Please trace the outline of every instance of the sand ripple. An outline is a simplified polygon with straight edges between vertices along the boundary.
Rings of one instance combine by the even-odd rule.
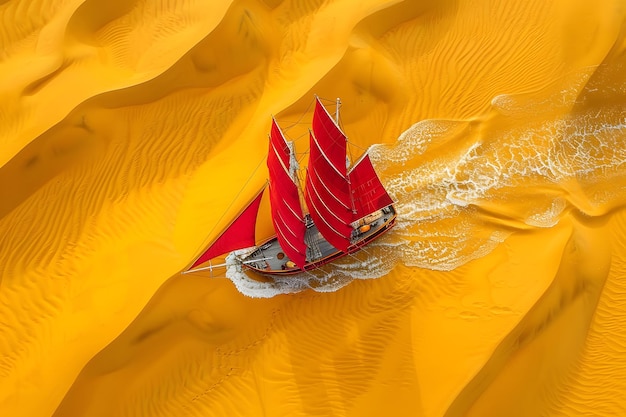
[[[624,313],[626,153],[624,7],[619,0],[576,4],[566,1],[546,2],[332,0],[150,1],[31,1],[0,1],[0,383],[0,410],[15,416],[343,415],[460,416],[624,414]],[[343,99],[342,120],[355,157],[370,145],[374,164],[398,204],[398,226],[363,252],[316,273],[263,284],[231,268],[228,280],[179,275],[179,271],[208,243],[265,181],[266,132],[270,114],[283,121],[299,152],[305,152],[307,126],[297,123],[314,96]],[[267,209],[262,209],[259,234],[268,233]]]

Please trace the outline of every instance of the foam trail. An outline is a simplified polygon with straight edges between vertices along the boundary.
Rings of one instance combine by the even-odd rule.
[[[477,210],[493,199],[504,199],[511,204],[521,204],[518,197],[509,195],[506,189],[520,189],[520,185],[531,183],[550,190],[559,190],[564,182],[608,178],[626,167],[626,117],[615,114],[623,109],[610,108],[573,115],[566,112],[546,120],[529,117],[531,105],[514,96],[501,95],[493,100],[493,111],[498,113],[496,120],[500,122],[512,119],[504,128],[490,129],[492,121],[428,120],[418,122],[401,134],[394,146],[375,145],[370,150],[370,157],[386,188],[395,200],[398,215],[396,228],[353,257],[347,257],[314,273],[305,273],[268,283],[259,283],[240,270],[230,269],[227,275],[242,293],[252,297],[265,297],[311,289],[322,292],[335,291],[355,279],[370,279],[384,276],[398,264],[436,270],[452,270],[472,260],[485,256],[507,238],[512,223],[521,229],[529,227],[548,228],[555,225],[570,202],[562,197],[562,192],[551,192],[533,199],[533,206],[524,209],[525,217],[521,219],[508,218],[508,228],[493,225],[479,234],[485,223]],[[588,202],[580,202],[582,211],[592,211],[616,196],[599,194]],[[534,104],[559,109],[565,105],[557,98]],[[507,217],[506,209],[500,207],[498,216]],[[448,152],[442,153],[439,146],[447,146]]]

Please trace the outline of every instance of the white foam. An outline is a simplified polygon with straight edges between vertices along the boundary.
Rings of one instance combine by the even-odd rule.
[[[370,279],[384,276],[398,264],[434,270],[451,270],[489,253],[511,233],[490,224],[490,231],[474,209],[498,196],[503,188],[511,190],[527,186],[551,187],[566,179],[605,180],[615,175],[623,175],[626,168],[626,119],[623,108],[603,109],[573,116],[567,114],[541,119],[531,105],[521,106],[519,98],[503,95],[492,100],[495,107],[519,118],[506,129],[467,129],[468,121],[427,120],[416,123],[401,135],[394,146],[372,146],[370,157],[386,188],[396,201],[398,216],[396,227],[389,233],[367,246],[365,250],[311,273],[304,273],[271,282],[259,282],[249,277],[236,265],[228,266],[227,275],[242,293],[252,297],[267,297],[311,289],[321,292],[335,291],[356,279]],[[532,198],[537,209],[524,220],[525,226],[547,228],[555,226],[569,203],[555,193],[538,194]],[[572,105],[558,97],[539,103],[546,108],[552,105],[560,108]],[[611,195],[597,193],[595,197],[598,204],[611,199]],[[440,151],[448,142],[454,145],[448,153]],[[428,152],[436,144],[436,157],[429,157]],[[472,130],[490,134],[469,136]],[[478,230],[483,231],[481,236],[475,236]]]
[[[254,279],[245,272],[240,263],[236,261],[235,255],[231,254],[226,258],[227,266],[226,277],[230,279],[241,293],[247,296],[255,298],[269,298],[279,294],[296,293],[308,289],[320,292],[331,292],[340,289],[355,279],[369,279],[382,277],[388,273],[400,260],[398,256],[394,256],[396,245],[389,243],[388,236],[384,236],[367,246],[368,247],[356,255],[346,257],[332,264],[311,272],[304,272],[286,277],[278,277],[266,282]]]
[[[566,201],[560,198],[555,198],[551,203],[549,208],[544,211],[530,215],[526,220],[525,223],[531,226],[545,228],[549,228],[555,226],[558,222],[561,214],[566,207]]]

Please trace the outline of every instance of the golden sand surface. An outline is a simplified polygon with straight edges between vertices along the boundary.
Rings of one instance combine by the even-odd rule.
[[[625,1],[353,0],[55,0],[0,0],[0,415],[19,417],[48,416],[618,416],[626,415],[626,10]],[[342,98],[342,124],[357,155],[370,145],[373,163],[397,204],[399,224],[364,253],[326,268],[323,274],[276,282],[260,282],[238,273],[225,278],[179,274],[266,181],[264,158],[271,114],[286,128],[309,112],[314,93],[325,99]],[[286,130],[301,152],[306,151],[305,125]],[[260,210],[259,231],[267,234],[268,210]]]

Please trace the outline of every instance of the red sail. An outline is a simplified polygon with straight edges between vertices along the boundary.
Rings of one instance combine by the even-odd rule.
[[[330,166],[344,177],[346,176],[346,149],[347,139],[336,123],[316,96],[314,113],[312,123],[312,129],[317,140],[320,146],[324,151],[327,162]]]
[[[352,231],[350,224],[353,218],[353,213],[348,180],[346,174],[346,138],[324,107],[317,99],[312,123],[313,131],[310,135],[310,150],[309,165],[306,182],[305,197],[310,215],[323,237],[336,248],[345,251],[350,244],[350,238]]]
[[[393,204],[393,201],[384,188],[373,167],[370,158],[367,154],[350,170],[349,175],[351,186],[351,190],[356,211],[353,220],[358,220],[366,216],[371,213]]]
[[[272,219],[279,243],[284,252],[298,267],[303,268],[306,257],[306,246],[304,239],[306,228],[304,223],[298,188],[293,179],[290,170],[291,151],[274,119],[270,134],[270,144],[267,162],[270,179],[270,198]]]
[[[255,227],[257,215],[264,188],[241,213],[221,234],[195,262],[187,269],[190,270],[207,261],[225,253],[235,250],[255,246]]]
[[[277,147],[279,151],[278,156],[285,167],[290,167],[290,151],[285,139],[279,126],[274,118],[272,118],[272,122],[270,134],[270,143]],[[270,154],[272,153],[272,149],[270,144]]]

